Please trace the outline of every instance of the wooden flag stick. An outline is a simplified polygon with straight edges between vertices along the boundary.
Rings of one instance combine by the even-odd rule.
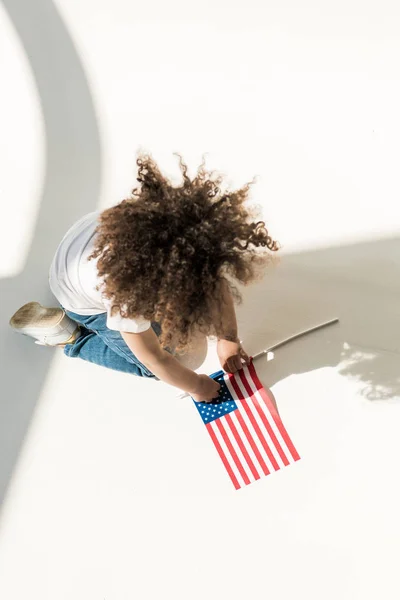
[[[269,353],[296,339],[315,331],[332,324],[339,322],[338,317],[329,321],[320,324],[308,329],[302,331],[281,341],[266,349],[258,353],[254,356],[252,358],[253,361],[260,357]],[[181,398],[191,395],[188,393],[184,393],[178,396]]]
[[[334,324],[340,320],[336,318],[300,332],[283,340],[272,346],[256,354],[253,358],[253,361],[261,356],[273,351],[289,342],[294,340],[307,334],[322,328],[329,325]]]

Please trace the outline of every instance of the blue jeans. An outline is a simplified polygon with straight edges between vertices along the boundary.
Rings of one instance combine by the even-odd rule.
[[[80,315],[67,310],[60,305],[69,317],[80,325],[81,331],[80,337],[72,344],[67,344],[64,348],[64,354],[69,357],[75,357],[115,370],[130,373],[137,376],[153,378],[159,380],[132,352],[122,337],[119,331],[110,330],[106,325],[107,313],[91,315]],[[152,322],[151,327],[158,337],[161,335],[161,325],[157,322]],[[172,354],[172,351],[168,348],[164,349]]]

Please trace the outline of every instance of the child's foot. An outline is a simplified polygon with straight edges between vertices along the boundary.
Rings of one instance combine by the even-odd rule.
[[[73,343],[80,335],[80,329],[78,324],[67,316],[64,310],[60,308],[47,308],[42,306],[37,302],[30,302],[21,307],[11,318],[9,322],[10,326],[16,331],[20,333],[34,338],[36,344],[51,346],[64,346],[68,343]]]

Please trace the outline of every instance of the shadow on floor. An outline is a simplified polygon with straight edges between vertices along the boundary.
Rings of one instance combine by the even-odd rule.
[[[32,243],[23,271],[16,277],[1,279],[0,284],[1,312],[0,327],[2,396],[0,406],[0,500],[3,499],[34,409],[44,383],[53,354],[33,344],[31,339],[15,334],[8,324],[11,315],[24,303],[35,300],[49,306],[54,305],[54,299],[48,285],[48,270],[54,253],[62,237],[75,220],[97,208],[101,177],[101,147],[94,106],[86,76],[70,35],[51,0],[41,0],[31,3],[20,0],[4,0],[4,5],[25,49],[40,96],[45,126],[46,142],[46,175]]]
[[[282,257],[280,264],[266,275],[262,281],[249,288],[239,288],[243,295],[243,304],[237,308],[239,331],[244,347],[253,355],[287,337],[316,324],[338,317],[340,322],[292,342],[276,351],[274,361],[266,363],[266,358],[259,359],[257,369],[262,368],[264,385],[271,386],[292,374],[306,372],[329,366],[336,367],[341,375],[364,383],[362,393],[367,400],[386,400],[400,397],[400,306],[398,301],[400,290],[400,238],[363,242],[335,248],[323,248]],[[263,315],[261,320],[250,315]]]

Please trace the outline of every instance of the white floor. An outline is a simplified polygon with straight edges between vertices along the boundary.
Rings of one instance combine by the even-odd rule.
[[[349,3],[332,5],[262,3],[202,5],[201,11],[181,2],[144,6],[117,0],[111,4],[89,0],[28,3],[6,0],[0,16],[0,58],[7,82],[0,119],[6,142],[1,147],[6,218],[0,223],[1,323],[0,478],[4,496],[0,525],[0,597],[9,600],[76,600],[231,599],[398,600],[400,593],[397,572],[400,547],[400,489],[396,480],[400,455],[400,289],[399,132],[399,15],[392,3]],[[282,260],[261,282],[240,289],[244,301],[237,309],[240,338],[251,356],[297,331],[337,316],[341,322],[280,348],[270,362],[261,357],[255,364],[262,383],[273,390],[283,420],[302,458],[298,463],[238,491],[233,489],[190,399],[176,398],[177,389],[160,382],[144,380],[64,357],[62,351],[38,346],[8,330],[8,318],[23,303],[34,299],[50,305],[53,300],[46,286],[48,264],[62,234],[77,217],[98,207],[113,205],[135,186],[135,152],[140,145],[150,151],[168,175],[179,179],[178,161],[171,153],[180,151],[194,175],[204,152],[208,152],[206,167],[224,172],[232,188],[259,176],[251,198],[261,206],[272,235],[283,243]],[[220,368],[212,343],[206,355],[186,358],[198,372],[210,373]]]

